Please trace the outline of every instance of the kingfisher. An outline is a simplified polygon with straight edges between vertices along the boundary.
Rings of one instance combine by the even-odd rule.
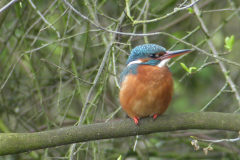
[[[153,116],[153,119],[156,119],[158,115],[162,115],[168,107],[171,101],[173,93],[173,81],[172,74],[170,70],[167,65],[171,58],[185,54],[190,52],[194,50],[189,49],[172,51],[166,51],[165,48],[155,44],[144,44],[136,47],[132,50],[126,63],[127,66],[120,75],[120,90],[119,94],[121,106],[128,116],[134,120],[135,124],[139,125],[139,119],[145,117],[149,116]]]

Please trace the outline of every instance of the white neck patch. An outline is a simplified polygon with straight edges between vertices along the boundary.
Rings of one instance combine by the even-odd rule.
[[[162,67],[166,66],[171,59],[169,58],[167,59],[165,59],[160,62],[157,66],[161,68]]]
[[[143,62],[140,60],[136,60],[131,62],[126,66],[128,67],[133,64],[138,64]]]

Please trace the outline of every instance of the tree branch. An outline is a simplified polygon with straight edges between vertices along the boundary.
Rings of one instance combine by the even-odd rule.
[[[9,0],[0,0],[0,28],[5,19],[7,15],[11,5],[12,5],[18,1],[19,0],[13,0],[9,2]]]
[[[158,132],[162,132],[179,130],[196,129],[221,130],[236,131],[240,131],[240,115],[238,114],[223,113],[211,112],[198,112],[194,113],[183,113],[171,115],[166,115],[160,116],[155,120],[151,123],[151,118],[144,118],[140,120],[140,126],[135,125],[132,119],[128,119],[104,123],[101,123],[89,125],[76,126],[57,129],[52,130],[33,133],[0,133],[0,155],[14,154],[24,152],[40,149],[75,143],[97,140],[115,138],[131,136],[148,134]]]

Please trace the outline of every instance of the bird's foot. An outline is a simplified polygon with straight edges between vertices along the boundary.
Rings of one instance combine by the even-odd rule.
[[[153,122],[158,116],[157,114],[153,114],[152,117],[153,118],[149,121]]]
[[[156,119],[158,115],[156,114],[153,115],[153,120],[155,120]]]
[[[139,118],[135,117],[133,117],[133,119],[136,125],[139,125]]]

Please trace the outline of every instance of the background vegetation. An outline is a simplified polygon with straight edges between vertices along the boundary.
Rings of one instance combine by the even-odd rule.
[[[173,73],[175,84],[175,92],[172,103],[165,114],[185,112],[211,111],[233,113],[238,114],[240,105],[239,87],[240,81],[239,71],[240,29],[240,0],[198,0],[197,2],[188,0],[164,0],[160,1],[146,0],[119,1],[115,0],[93,0],[75,1],[55,0],[49,1],[27,0],[18,2],[11,6],[7,16],[0,29],[0,132],[6,133],[13,132],[34,132],[69,126],[90,124],[116,120],[126,118],[126,114],[121,109],[118,98],[119,87],[118,77],[125,66],[126,61],[131,49],[138,45],[146,43],[152,43],[164,46],[167,50],[188,49],[194,47],[195,51],[187,55],[171,61],[170,66]],[[208,147],[211,142],[200,141],[198,145],[192,146],[190,136],[211,140],[220,139],[230,139],[238,137],[237,132],[198,130],[188,130],[153,134],[142,136],[121,138],[87,142],[42,150],[2,157],[0,159],[62,159],[71,157],[73,159],[118,159],[121,155],[123,159],[166,159],[239,159],[239,142],[229,142],[213,143],[207,155],[201,149]],[[224,47],[226,37],[230,37],[235,36],[233,47]],[[196,67],[192,74],[188,74],[179,63],[183,63],[188,67]]]

